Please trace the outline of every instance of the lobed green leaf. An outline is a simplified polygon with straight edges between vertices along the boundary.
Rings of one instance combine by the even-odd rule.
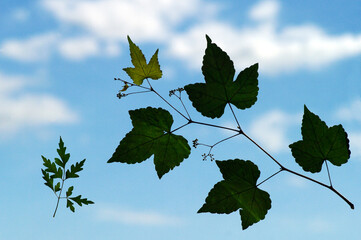
[[[322,170],[323,163],[327,160],[338,167],[347,162],[350,157],[349,142],[347,135],[342,125],[336,125],[329,128],[324,121],[321,120],[317,115],[313,113],[304,105],[304,113],[302,123],[301,131],[303,139],[294,143],[289,145],[293,156],[298,164],[306,171],[314,173]]]
[[[260,172],[255,164],[250,161],[235,159],[236,160],[216,161],[216,162],[223,176],[224,180],[221,181],[214,185],[213,189],[209,193],[203,206],[199,209],[198,213],[204,212],[217,213],[223,213],[228,214],[238,210],[241,216],[242,228],[245,229],[254,224],[264,219],[268,211],[271,207],[271,202],[269,194],[257,187],[257,181],[260,175]]]
[[[237,77],[235,81],[233,81],[235,73],[234,65],[228,54],[212,42],[210,38],[206,35],[207,41],[207,46],[203,60],[202,72],[206,83],[199,83],[186,85],[184,88],[189,96],[193,106],[203,115],[207,117],[216,118],[221,117],[227,104],[232,104],[239,109],[244,109],[249,108],[257,101],[258,89],[258,64],[255,64],[243,70]]]
[[[115,162],[119,162],[131,164],[142,162],[154,155],[154,163],[159,178],[160,178],[175,167],[180,165],[180,163],[190,155],[190,148],[186,139],[182,136],[176,135],[171,132],[171,127],[173,123],[173,119],[169,112],[160,108],[159,109],[149,107],[130,111],[128,111],[132,120],[133,128],[121,141],[113,155],[108,161],[108,163]]]
[[[158,79],[162,77],[162,71],[161,71],[158,59],[158,50],[155,52],[148,64],[147,65],[146,59],[139,47],[133,43],[129,36],[128,35],[128,40],[129,44],[131,60],[134,66],[134,68],[130,67],[122,69],[129,75],[129,76],[133,81],[136,85],[141,85],[146,78],[150,78],[154,80]]]

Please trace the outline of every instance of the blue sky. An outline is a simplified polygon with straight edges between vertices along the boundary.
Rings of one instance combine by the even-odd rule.
[[[62,0],[14,1],[3,0],[0,5],[0,157],[2,164],[0,170],[2,194],[0,208],[0,239],[150,239],[154,240],[169,239],[358,239],[361,233],[359,226],[361,218],[361,192],[359,187],[361,166],[361,39],[360,19],[361,1],[282,1],[268,0],[262,1],[148,0]],[[211,188],[222,178],[214,162],[202,160],[201,155],[209,149],[199,147],[193,150],[190,157],[159,181],[151,159],[136,165],[106,163],[123,137],[132,127],[127,110],[149,106],[166,108],[173,114],[176,126],[183,125],[185,121],[153,94],[138,94],[119,100],[116,95],[122,84],[113,77],[129,78],[121,69],[131,65],[126,38],[127,34],[142,48],[148,59],[159,48],[159,60],[164,74],[162,80],[154,81],[153,85],[163,96],[180,108],[176,98],[168,98],[168,91],[192,83],[204,81],[200,69],[206,43],[205,34],[229,54],[238,72],[256,62],[260,63],[259,90],[258,102],[250,109],[236,112],[242,128],[283,164],[297,172],[302,170],[295,162],[287,146],[301,138],[300,129],[304,103],[330,125],[343,124],[349,136],[352,153],[348,163],[340,168],[331,166],[330,170],[335,188],[355,203],[355,211],[333,193],[319,186],[283,172],[260,186],[271,195],[272,207],[265,219],[245,231],[241,231],[240,216],[236,213],[226,215],[196,214]],[[62,136],[73,161],[87,160],[81,176],[70,184],[75,186],[74,193],[83,195],[94,201],[95,205],[77,208],[75,215],[65,208],[65,202],[61,203],[56,218],[51,218],[57,200],[41,179],[42,155],[51,159],[55,157],[59,136]],[[265,179],[277,170],[277,166],[244,138],[238,137],[216,147],[213,152],[216,159],[223,160],[237,158],[253,160],[261,170],[261,179]],[[197,137],[200,142],[212,144],[228,136],[228,132],[191,125],[179,132],[190,142]],[[204,119],[193,108],[185,95],[185,103],[193,118],[227,126],[236,126],[228,110],[224,117],[218,120]],[[327,172],[311,176],[327,183]]]

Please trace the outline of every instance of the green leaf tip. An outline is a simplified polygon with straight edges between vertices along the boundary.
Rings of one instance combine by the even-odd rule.
[[[212,43],[212,41],[210,37],[206,34],[205,36],[206,36],[207,45]]]
[[[237,159],[232,160],[220,161],[217,160],[216,163],[222,174],[224,179],[213,186],[207,197],[203,206],[198,211],[198,213],[206,212],[222,214],[227,214],[239,210],[242,223],[242,229],[246,229],[250,226],[264,219],[268,211],[271,207],[271,200],[268,193],[258,188],[257,183],[260,173],[257,166],[253,162]]]
[[[330,127],[327,126],[325,122],[320,119],[320,117],[313,113],[304,104],[304,111],[301,130],[302,136],[303,139],[289,145],[293,156],[298,164],[305,170],[313,173],[321,171],[323,164],[326,160],[336,166],[340,166],[348,161],[350,157],[349,140],[347,134],[341,124]]]
[[[173,123],[173,117],[169,112],[161,108],[155,108],[150,107],[129,111],[130,117],[134,128],[121,140],[112,157],[108,161],[108,163],[117,162],[132,164],[143,162],[154,155],[154,164],[158,177],[160,178],[175,167],[180,165],[181,162],[189,156],[191,150],[187,140],[182,136],[173,134],[171,131],[171,127]]]
[[[156,80],[162,77],[162,72],[159,65],[158,56],[159,49],[157,49],[147,64],[146,59],[140,48],[135,44],[133,42],[129,36],[127,36],[130,51],[131,61],[134,67],[122,68],[129,76],[133,80],[134,84],[142,85],[143,81],[148,78]]]
[[[204,116],[212,118],[219,118],[224,114],[224,110],[227,104],[232,104],[239,109],[246,109],[252,107],[257,100],[258,92],[258,64],[255,64],[241,71],[234,81],[235,71],[233,62],[227,54],[220,48],[206,35],[207,41],[207,47],[203,59],[202,72],[206,83],[201,83],[189,84],[184,87],[194,107]]]

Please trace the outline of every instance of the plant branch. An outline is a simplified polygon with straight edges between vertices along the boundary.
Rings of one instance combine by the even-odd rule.
[[[339,196],[340,197],[349,205],[351,209],[354,209],[354,204],[352,203],[345,197],[335,189],[334,190],[333,186],[330,186],[316,180],[306,176],[298,173],[286,168],[283,169],[283,170],[291,173],[298,176],[306,179],[322,186],[329,189]]]
[[[254,144],[267,155],[280,167],[282,168],[280,169],[284,169],[283,165],[279,163],[276,159],[265,150],[251,138],[245,133],[243,131],[242,134]]]
[[[181,90],[179,93],[179,97],[177,96],[179,99],[181,103],[187,114],[189,119],[191,120],[191,118],[189,112],[188,113],[187,109],[184,104],[181,97]]]
[[[281,167],[281,170],[283,170],[298,176],[304,178],[317,184],[324,187],[329,189],[332,191],[344,200],[351,208],[352,209],[354,209],[354,204],[352,203],[345,197],[335,189],[334,189],[332,185],[327,185],[314,179],[301,174],[291,170],[285,167],[281,164],[271,155],[259,145],[256,142],[243,132],[242,134],[253,143],[260,149],[268,156],[277,164]]]
[[[270,179],[278,174],[284,170],[284,169],[281,168],[280,170],[273,174],[269,177],[264,180],[256,185],[258,187],[259,186]]]
[[[206,123],[190,120],[189,119],[190,123],[194,123],[196,124],[208,126],[222,129],[227,130],[233,131],[236,132],[240,133],[242,132],[238,129],[235,129],[227,127],[216,125]]]
[[[189,121],[190,121],[190,118],[187,117],[183,114],[171,104],[158,93],[151,85],[148,79],[146,79],[150,87],[150,90],[154,92],[157,95],[166,103],[179,114],[184,118]]]
[[[230,108],[236,122],[239,129],[241,130],[241,128],[237,118],[230,103],[228,103],[229,108]]]
[[[59,203],[61,196],[64,184],[65,179],[63,178],[62,177],[62,182],[61,187],[58,198],[55,210],[53,216],[54,219],[59,205]],[[65,174],[65,171],[64,172]]]
[[[326,159],[325,163],[327,171],[330,184],[331,188],[332,187],[332,183],[329,169],[327,162],[327,161]]]

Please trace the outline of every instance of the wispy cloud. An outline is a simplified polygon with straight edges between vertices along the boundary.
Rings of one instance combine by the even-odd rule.
[[[43,34],[35,35],[27,39],[17,40],[19,39],[8,39],[3,42],[0,46],[0,56],[7,57],[16,60],[24,62],[29,62],[45,60],[49,57],[57,40],[59,36],[57,33],[47,33]]]
[[[289,72],[301,69],[314,69],[345,58],[361,54],[361,33],[357,35],[348,33],[337,35],[329,35],[321,28],[313,24],[306,24],[294,26],[287,26],[283,28],[279,28],[277,24],[277,15],[281,7],[279,1],[262,1],[249,10],[250,20],[255,21],[252,25],[238,27],[226,22],[215,19],[205,22],[201,22],[194,24],[184,32],[180,33],[173,38],[169,47],[169,53],[173,56],[181,59],[188,63],[189,67],[199,68],[201,64],[201,59],[204,52],[205,42],[204,35],[207,34],[220,46],[230,54],[236,65],[243,68],[256,62],[260,62],[260,70],[267,74],[277,74],[283,72]]]
[[[200,0],[167,1],[159,0],[150,1],[142,0],[126,0],[122,1],[112,0],[41,0],[41,6],[58,20],[60,25],[59,29],[53,29],[59,36],[55,42],[53,33],[38,34],[27,39],[6,39],[0,46],[3,56],[23,61],[35,61],[44,59],[52,53],[48,48],[52,45],[53,51],[70,60],[79,60],[95,56],[116,56],[120,51],[118,45],[126,43],[126,35],[130,35],[138,42],[150,42],[163,45],[169,57],[179,59],[192,69],[199,69],[201,64],[205,46],[204,34],[208,34],[217,44],[230,53],[231,57],[235,62],[236,68],[243,68],[256,62],[260,62],[260,71],[266,74],[276,74],[303,69],[312,69],[319,68],[336,61],[361,54],[361,34],[344,33],[336,35],[327,34],[321,27],[314,24],[289,25],[284,27],[279,27],[278,20],[279,12],[283,10],[280,2],[275,0],[260,1],[248,10],[249,22],[244,25],[237,26],[221,19],[223,9],[221,3],[216,4]],[[84,45],[79,44],[83,40]]]
[[[158,0],[149,1],[145,0],[125,0],[121,1],[113,0],[98,0],[94,1],[84,0],[75,1],[69,0],[43,0],[41,3],[45,10],[53,14],[56,19],[71,26],[79,26],[90,33],[99,38],[110,40],[115,39],[125,41],[125,35],[131,35],[139,41],[162,41],[166,40],[175,28],[190,18],[194,18],[207,11],[212,5],[200,0],[186,0],[180,1],[172,0],[168,1]]]
[[[361,132],[351,132],[348,134],[349,142],[350,140],[351,157],[359,159],[361,159]]]
[[[272,110],[262,115],[253,121],[250,127],[250,135],[252,136],[269,150],[272,152],[276,153],[288,150],[289,141],[287,135],[289,128],[301,122],[302,114],[289,114],[279,110]]]
[[[336,115],[339,119],[349,121],[356,121],[361,122],[361,99],[359,98],[357,99],[356,99],[348,105],[346,106],[344,106],[337,110]]]
[[[17,75],[17,76],[8,75],[0,72],[0,83],[1,87],[0,94],[0,132],[3,134],[12,134],[17,132],[21,129],[35,127],[43,127],[48,125],[72,123],[76,122],[79,118],[77,114],[67,106],[67,104],[57,97],[47,94],[34,93],[25,90],[25,87],[28,85],[26,76]]]
[[[100,50],[99,47],[97,40],[90,37],[77,37],[79,38],[75,38],[65,39],[59,43],[59,50],[60,54],[69,59],[77,60],[81,60],[86,58],[92,56],[98,55]]]
[[[151,226],[176,226],[181,224],[184,222],[180,218],[168,215],[162,213],[157,211],[145,210],[134,210],[126,208],[114,207],[102,207],[97,213],[97,218],[102,221],[114,222],[115,223],[130,225]]]

